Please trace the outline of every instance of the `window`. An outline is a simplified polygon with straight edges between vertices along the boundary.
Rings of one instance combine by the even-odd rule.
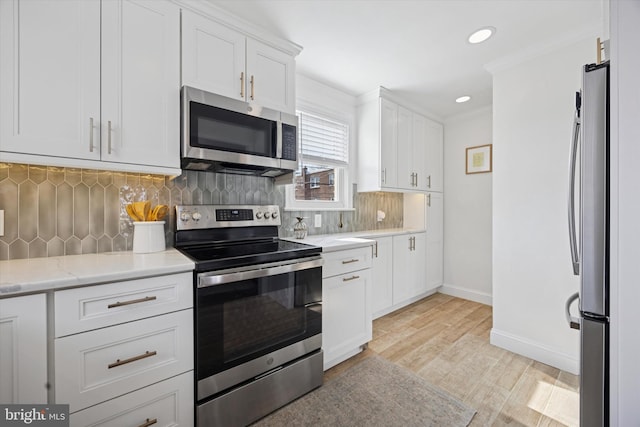
[[[299,116],[298,132],[299,146],[299,168],[294,174],[294,182],[292,188],[287,188],[287,209],[312,209],[316,210],[331,209],[347,209],[351,207],[348,175],[349,176],[350,127],[348,118],[338,118],[326,113],[317,113],[313,108],[299,110],[295,113]]]

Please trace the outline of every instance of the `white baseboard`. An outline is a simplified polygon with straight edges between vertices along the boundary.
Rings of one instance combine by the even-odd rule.
[[[490,343],[496,346],[557,368],[575,375],[579,375],[579,360],[566,354],[558,352],[540,343],[536,342],[492,328],[490,335]]]
[[[492,306],[492,295],[485,293],[467,289],[452,285],[444,284],[437,290],[441,293],[465,299],[484,304]]]

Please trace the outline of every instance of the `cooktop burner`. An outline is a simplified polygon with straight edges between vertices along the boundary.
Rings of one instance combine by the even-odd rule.
[[[280,223],[279,206],[256,206],[244,205],[240,206],[220,205],[176,205],[176,227],[175,240],[176,248],[196,262],[196,271],[200,272],[289,260],[316,255],[322,252],[320,247],[286,240],[278,239],[278,227]]]

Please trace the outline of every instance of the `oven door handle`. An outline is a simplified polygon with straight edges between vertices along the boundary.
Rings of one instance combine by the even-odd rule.
[[[216,272],[200,273],[197,277],[197,287],[201,288],[252,279],[294,272],[323,266],[323,260],[320,258],[307,259],[304,261],[297,261],[278,264],[266,264],[261,266],[257,266],[249,270],[244,270],[225,273],[223,272]]]

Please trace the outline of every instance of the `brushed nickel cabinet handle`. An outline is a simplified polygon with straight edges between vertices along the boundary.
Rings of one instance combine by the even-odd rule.
[[[377,259],[378,255],[378,241],[375,241],[375,245],[374,243],[375,249],[375,256]]]
[[[240,95],[244,100],[244,72],[241,72],[240,80],[241,82]]]
[[[94,147],[93,142],[93,136],[94,120],[91,116],[89,121],[90,123],[90,131],[89,135],[90,145],[90,152],[93,152]]]
[[[427,187],[430,188],[431,188],[431,175],[429,175],[427,179]]]
[[[360,261],[357,259],[350,259],[352,260],[342,261],[342,264],[348,264]]]
[[[250,96],[251,100],[254,100],[254,77],[255,76],[251,75],[250,82],[251,90],[251,94]]]
[[[144,423],[139,425],[138,427],[148,427],[152,425],[157,423],[157,419],[156,418],[150,419],[148,417]]]
[[[108,137],[108,154],[110,155],[112,150],[111,141],[111,132],[112,128],[111,121],[108,121],[108,131],[107,129]]]
[[[386,168],[383,168],[382,173],[382,184],[386,184]]]
[[[356,275],[352,276],[348,278],[344,278],[342,279],[344,283],[345,282],[355,280],[360,278],[360,276],[354,276]]]
[[[108,365],[108,369],[109,369],[130,363],[143,359],[154,356],[158,353],[155,351],[146,351],[144,354],[132,357],[124,360],[118,359],[115,362]]]
[[[416,171],[415,176],[415,186],[418,187],[418,174]]]
[[[431,207],[431,194],[428,194],[427,197],[427,206]]]
[[[155,300],[158,298],[155,296],[149,296],[147,297],[141,298],[122,302],[118,302],[110,304],[106,307],[109,309],[128,305],[134,304],[151,301]]]

